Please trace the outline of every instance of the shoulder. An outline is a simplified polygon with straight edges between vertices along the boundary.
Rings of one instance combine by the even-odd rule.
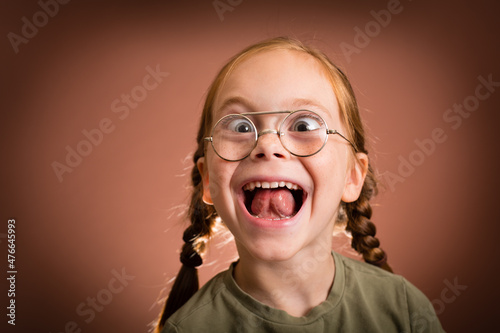
[[[207,331],[207,327],[210,327],[211,331],[224,331],[224,325],[232,320],[231,308],[237,307],[237,301],[232,294],[228,291],[226,281],[231,278],[231,269],[220,273],[210,280],[199,290],[178,310],[166,321],[165,326],[162,333],[171,332],[188,332]]]
[[[342,261],[345,271],[345,294],[355,298],[360,301],[370,304],[386,312],[398,312],[411,327],[412,331],[425,332],[442,332],[441,326],[431,303],[425,295],[415,286],[402,276],[388,272],[375,266],[336,254],[334,255]]]
[[[407,287],[406,280],[401,276],[391,273],[372,265],[336,254],[335,259],[342,262],[336,265],[336,269],[339,267],[335,282],[340,281],[344,284],[344,301],[353,301],[360,306],[364,304],[374,306],[378,308],[385,306],[386,310],[406,308],[406,301]]]
[[[387,284],[399,285],[403,283],[405,279],[402,276],[388,272],[380,268],[370,264],[343,256],[337,253],[334,253],[335,259],[341,261],[343,266],[344,266],[346,278],[353,279],[356,281],[361,282],[365,280],[370,280],[371,283],[376,282]]]
[[[242,328],[243,323],[247,322],[251,312],[241,304],[242,300],[235,295],[233,288],[234,281],[232,277],[234,263],[229,269],[217,275],[209,281],[199,290],[178,310],[167,320],[161,333],[186,332],[229,332],[234,331],[235,327]]]
[[[185,304],[171,316],[168,320],[169,323],[176,325],[190,319],[190,318],[197,317],[202,313],[206,312],[207,309],[211,309],[213,301],[225,290],[224,277],[229,271],[223,271],[210,280],[188,300],[189,301]]]
[[[333,253],[336,261],[336,267],[342,267],[338,274],[344,274],[345,287],[349,289],[353,288],[362,290],[369,293],[385,293],[391,290],[398,293],[404,292],[406,280],[402,276],[388,272],[378,267],[353,259],[345,257],[337,253]]]

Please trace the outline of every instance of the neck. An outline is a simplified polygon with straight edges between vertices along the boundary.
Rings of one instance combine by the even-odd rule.
[[[327,299],[334,280],[335,268],[334,261],[330,250],[331,247],[322,247],[320,251],[312,249],[308,251],[302,251],[286,261],[272,262],[260,260],[239,249],[240,259],[235,268],[234,277],[240,288],[259,301],[271,307],[286,311],[290,315],[297,317],[305,316],[315,307]]]

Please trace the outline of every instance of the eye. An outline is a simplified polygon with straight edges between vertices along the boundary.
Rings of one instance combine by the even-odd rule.
[[[238,117],[228,121],[226,125],[229,130],[232,131],[239,133],[245,133],[254,132],[253,126],[251,122],[246,119]]]
[[[308,115],[306,116],[302,115],[295,118],[291,124],[290,129],[291,131],[300,132],[306,132],[316,130],[322,127],[322,123],[320,119],[312,115]]]

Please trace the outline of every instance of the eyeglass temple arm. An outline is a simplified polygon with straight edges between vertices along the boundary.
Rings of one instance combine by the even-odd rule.
[[[334,129],[327,129],[327,134],[338,134],[340,136],[345,140],[352,146],[355,151],[355,152],[359,152],[358,151],[353,143],[343,135],[341,133]]]

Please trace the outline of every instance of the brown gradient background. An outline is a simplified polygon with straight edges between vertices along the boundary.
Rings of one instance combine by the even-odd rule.
[[[6,36],[10,31],[20,35],[23,15],[30,19],[40,8],[35,1],[3,2],[1,6],[1,131],[2,163],[0,247],[1,271],[6,272],[7,220],[14,217],[17,222],[17,326],[6,325],[7,286],[3,277],[0,292],[1,332],[63,332],[67,322],[75,321],[83,332],[145,332],[160,310],[157,300],[165,295],[166,282],[174,277],[180,265],[177,252],[185,224],[182,215],[188,196],[190,161],[198,119],[207,87],[222,64],[241,48],[270,36],[291,35],[312,42],[330,55],[347,71],[355,88],[370,137],[372,158],[379,172],[397,172],[399,155],[406,158],[417,148],[413,140],[429,138],[433,129],[442,128],[448,137],[404,182],[383,190],[377,198],[373,220],[378,228],[378,235],[394,269],[415,284],[432,300],[440,298],[447,279],[469,287],[438,316],[447,332],[491,331],[498,326],[499,305],[498,270],[498,137],[500,88],[454,131],[443,119],[444,111],[474,93],[480,75],[500,82],[498,5],[491,1],[401,1],[403,11],[348,63],[339,46],[341,42],[353,44],[355,26],[362,28],[373,19],[369,11],[387,9],[387,1],[359,1],[355,4],[337,1],[244,1],[220,20],[211,1],[141,1],[73,1],[59,7],[59,13],[15,54]],[[81,164],[59,182],[50,164],[55,161],[64,163],[67,144],[73,148],[84,138],[82,130],[96,128],[103,117],[111,119],[115,127]],[[157,67],[171,74],[121,121],[111,109],[111,102],[141,83],[148,66]],[[87,324],[74,309],[108,285],[114,268],[136,278]],[[235,254],[231,246],[213,246],[201,271],[203,283],[226,266]],[[346,243],[339,239],[335,247],[348,254]]]

